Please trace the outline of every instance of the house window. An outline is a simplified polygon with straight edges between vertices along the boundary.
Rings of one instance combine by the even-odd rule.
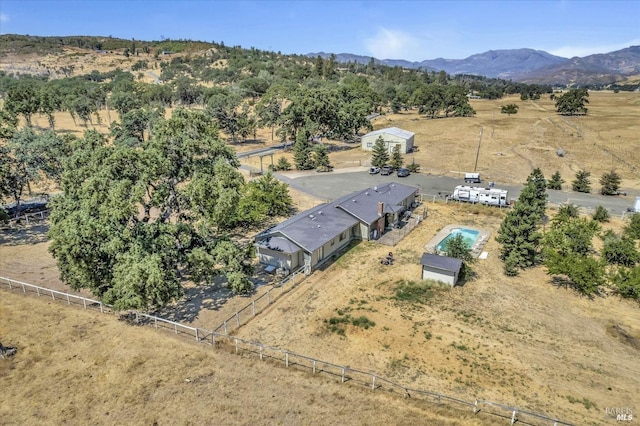
[[[335,239],[332,239],[331,241],[331,245],[332,247],[335,243]]]
[[[346,232],[342,232],[344,233],[341,233],[340,237],[340,241],[343,241],[346,237]]]

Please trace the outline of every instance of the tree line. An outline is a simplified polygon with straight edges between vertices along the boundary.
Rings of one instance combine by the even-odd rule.
[[[640,213],[633,213],[620,235],[610,230],[603,230],[601,223],[609,220],[608,210],[599,205],[590,218],[580,217],[579,208],[571,204],[562,206],[550,220],[546,215],[547,183],[540,169],[535,169],[529,177],[518,199],[501,224],[496,240],[501,244],[500,257],[503,261],[504,273],[510,276],[518,275],[521,270],[541,265],[545,266],[554,283],[573,288],[579,293],[591,297],[612,292],[640,302],[640,252],[637,245],[640,240]],[[602,241],[599,251],[594,244],[595,237]]]

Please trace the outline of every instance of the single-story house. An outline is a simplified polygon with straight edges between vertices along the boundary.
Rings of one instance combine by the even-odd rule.
[[[424,253],[421,259],[422,271],[422,279],[430,279],[442,282],[450,285],[455,286],[458,281],[459,275],[462,265],[462,260],[445,256],[435,255],[437,254]]]
[[[399,145],[400,153],[404,154],[412,152],[414,145],[414,141],[415,133],[395,127],[391,127],[369,132],[361,138],[361,150],[372,151],[375,143],[379,137],[382,137],[385,143],[387,150],[391,153],[395,147]]]
[[[330,258],[334,254],[354,240],[375,240],[399,222],[402,214],[416,206],[417,188],[399,183],[388,183],[382,185],[355,192],[298,214],[277,225],[262,232],[255,237],[255,244],[257,256],[260,263],[292,271],[305,265],[309,272]]]

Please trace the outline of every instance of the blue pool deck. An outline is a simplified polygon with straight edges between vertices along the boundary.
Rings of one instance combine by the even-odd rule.
[[[490,237],[491,233],[490,231],[484,229],[476,228],[466,225],[454,224],[443,227],[425,246],[425,251],[428,253],[437,254],[437,247],[440,242],[451,233],[452,229],[458,229],[462,228],[477,231],[479,232],[478,238],[471,248],[471,253],[474,258],[480,257],[484,248]]]

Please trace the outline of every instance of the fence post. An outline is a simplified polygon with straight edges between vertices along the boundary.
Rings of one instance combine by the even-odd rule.
[[[225,335],[227,335],[228,337],[227,324],[226,319],[224,322],[224,331]]]
[[[479,410],[478,409],[478,401],[479,400],[475,399],[473,411],[476,415]]]
[[[212,332],[212,347],[215,348],[215,332]]]
[[[316,361],[314,358],[313,363],[313,374],[317,373],[316,372]]]
[[[237,327],[240,327],[239,313],[237,311],[235,314],[236,317]]]
[[[101,313],[104,313],[103,309],[103,305],[102,302],[99,302],[100,309]]]
[[[178,334],[177,327],[177,323],[174,323],[174,326],[175,334]]]
[[[36,286],[36,291],[38,296],[40,296],[39,289],[40,288]]]
[[[260,346],[260,359],[262,362],[263,358],[263,346]]]
[[[289,363],[289,356],[288,352],[285,352],[285,365],[288,369]]]
[[[51,292],[51,295],[53,300],[55,300],[55,294],[52,290]]]
[[[509,424],[513,425],[515,424],[516,418],[516,414],[517,410],[515,409],[514,408],[511,419],[511,423]]]
[[[86,299],[84,298],[82,298],[83,302],[84,309],[86,310],[87,308],[86,303]]]
[[[268,290],[267,295],[268,306],[269,304],[270,306],[270,294],[271,290],[272,289]]]
[[[135,312],[136,320],[136,324],[139,324],[139,315],[137,311]]]
[[[68,304],[70,305],[70,300],[68,292],[66,295],[67,297]]]
[[[12,289],[11,282],[11,280],[7,279],[8,285],[9,285],[9,289]]]
[[[345,381],[345,367],[342,367],[341,382],[344,383]]]
[[[252,301],[252,311],[254,318],[256,314],[255,307],[255,301]]]
[[[234,339],[235,343],[235,352],[238,353],[238,339]]]
[[[26,293],[26,289],[24,283],[22,285],[23,293]]]
[[[154,325],[156,329],[158,328],[158,324],[157,317],[154,317]]]
[[[372,375],[373,379],[372,380],[372,390],[375,390],[375,386],[376,376],[374,375]]]
[[[195,338],[198,343],[199,341],[198,332],[198,328],[196,326],[195,331]]]

